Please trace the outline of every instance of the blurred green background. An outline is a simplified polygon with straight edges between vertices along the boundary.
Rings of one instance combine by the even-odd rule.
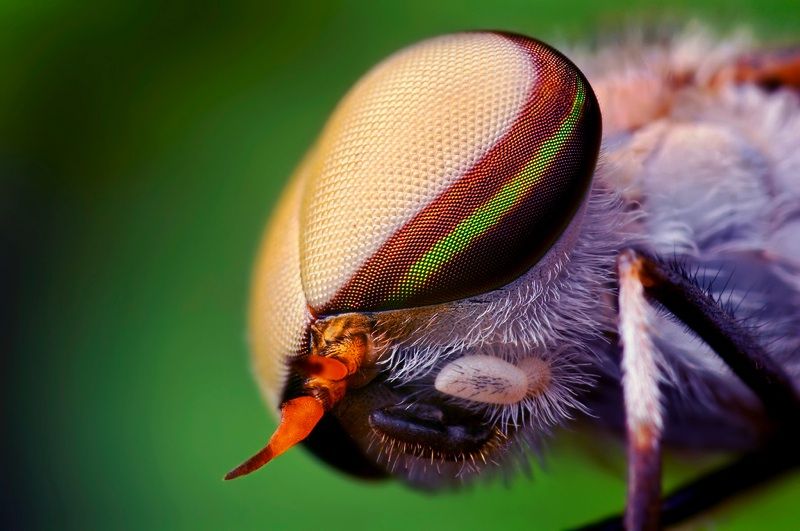
[[[624,493],[620,448],[597,443],[593,457],[568,438],[554,441],[546,469],[504,485],[499,482],[436,495],[415,492],[395,483],[365,484],[340,476],[300,450],[290,452],[257,475],[223,484],[221,475],[261,446],[273,427],[250,376],[245,341],[245,311],[251,263],[263,224],[285,180],[346,88],[372,64],[395,49],[426,36],[468,28],[505,28],[549,39],[577,41],[629,22],[699,17],[724,28],[746,23],[768,39],[789,40],[798,36],[800,13],[796,0],[681,2],[653,11],[647,3],[548,0],[492,2],[419,0],[401,3],[335,1],[306,3],[235,2],[219,3],[3,2],[0,6],[0,186],[2,305],[2,450],[0,527],[16,529],[488,529],[555,529],[584,522],[622,508]],[[700,524],[721,529],[790,528],[800,520],[800,479],[794,476],[738,500]],[[668,484],[693,473],[694,465],[674,465]]]

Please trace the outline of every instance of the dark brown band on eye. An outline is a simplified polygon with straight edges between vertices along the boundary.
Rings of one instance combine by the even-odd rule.
[[[314,309],[319,313],[327,314],[351,311],[377,311],[435,304],[469,297],[501,287],[523,274],[545,254],[573,218],[588,190],[598,153],[601,134],[601,120],[597,101],[587,81],[574,64],[544,43],[523,36],[503,34],[527,54],[537,77],[525,106],[514,124],[489,152],[459,179],[400,229],[368,260],[324,307]]]

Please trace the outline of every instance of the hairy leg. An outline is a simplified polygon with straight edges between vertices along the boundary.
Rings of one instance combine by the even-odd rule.
[[[642,266],[631,253],[622,253],[618,258],[617,266],[619,279],[619,305],[620,309],[619,330],[623,351],[621,363],[623,372],[623,389],[626,420],[628,471],[628,491],[625,518],[626,528],[649,530],[659,528],[661,485],[661,457],[660,444],[663,425],[659,386],[659,354],[651,340],[651,310],[645,297],[644,288],[640,280]]]
[[[800,416],[800,395],[783,369],[729,313],[678,269],[642,251],[629,249],[621,252],[618,262],[620,293],[620,334],[623,345],[623,391],[628,432],[629,490],[625,516],[612,517],[588,526],[583,529],[641,529],[655,529],[662,525],[674,524],[699,513],[728,498],[798,466],[800,459],[796,450],[800,437],[797,420]],[[744,456],[737,461],[681,487],[662,501],[660,512],[657,498],[661,481],[659,448],[662,418],[658,397],[658,354],[647,336],[648,325],[645,298],[659,303],[684,323],[709,345],[732,370],[761,400],[767,414],[777,427],[772,439],[764,448]],[[636,427],[648,427],[646,444],[640,444]]]

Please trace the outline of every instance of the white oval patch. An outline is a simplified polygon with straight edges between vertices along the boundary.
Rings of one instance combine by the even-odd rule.
[[[438,374],[435,381],[435,387],[438,391],[455,397],[484,403],[497,404],[511,404],[516,403],[524,399],[528,392],[528,378],[525,372],[516,366],[504,360],[493,356],[477,354],[464,356],[453,361],[446,365]]]

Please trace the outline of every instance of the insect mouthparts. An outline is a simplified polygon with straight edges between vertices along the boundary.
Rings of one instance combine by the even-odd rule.
[[[226,474],[223,479],[230,480],[248,474],[260,468],[279,455],[306,438],[321,419],[324,413],[324,408],[319,400],[311,396],[303,396],[286,401],[281,407],[281,418],[279,426],[265,447],[249,459]]]
[[[326,412],[343,398],[348,388],[363,385],[374,376],[375,350],[372,335],[372,323],[366,316],[356,314],[333,317],[317,321],[309,327],[311,342],[311,352],[292,363],[293,370],[306,377],[297,396],[284,400],[280,407],[281,415],[278,427],[265,447],[243,463],[226,474],[224,479],[229,480],[248,474],[262,467],[276,457],[307,438]]]

